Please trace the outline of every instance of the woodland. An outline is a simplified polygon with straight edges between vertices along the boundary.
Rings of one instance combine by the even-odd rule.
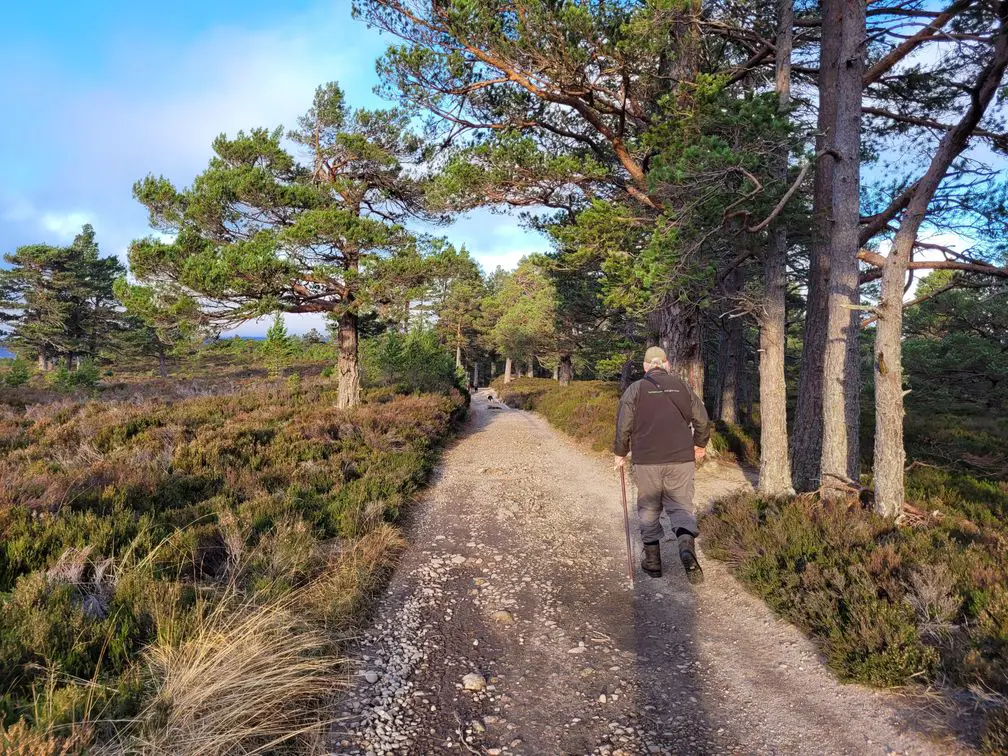
[[[185,187],[153,174],[138,179],[132,194],[149,212],[150,234],[131,243],[126,261],[103,255],[90,225],[67,246],[40,243],[6,251],[0,274],[0,342],[16,355],[0,362],[0,725],[0,741],[49,748],[114,741],[126,750],[183,752],[212,737],[247,747],[306,738],[340,645],[377,594],[402,540],[391,524],[425,479],[475,387],[489,383],[513,405],[537,410],[567,433],[606,449],[619,391],[639,376],[645,347],[659,344],[717,422],[716,449],[759,471],[757,494],[720,503],[704,520],[711,551],[775,609],[823,643],[831,666],[843,677],[888,686],[921,682],[971,689],[990,720],[983,743],[992,753],[1008,746],[1008,288],[1007,125],[1008,0],[801,1],[354,0],[353,22],[381,30],[391,44],[376,64],[387,109],[356,109],[336,82],[322,84],[296,124],[219,135],[206,168]],[[239,683],[216,720],[195,716],[203,701],[166,704],[177,675],[241,637],[266,659],[298,637],[290,677]],[[486,271],[440,228],[474,209],[505,213],[540,237],[542,249],[510,270]],[[262,341],[221,338],[232,328],[265,317],[274,323]],[[291,316],[324,315],[329,334],[288,335]],[[282,712],[273,730],[248,724],[244,700]]]

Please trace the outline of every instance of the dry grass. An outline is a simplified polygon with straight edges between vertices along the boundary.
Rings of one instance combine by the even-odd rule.
[[[324,629],[308,623],[296,611],[293,598],[263,606],[246,604],[231,612],[222,602],[193,635],[177,646],[155,643],[144,652],[150,675],[156,687],[155,694],[127,730],[129,734],[123,744],[124,752],[165,755],[253,753],[282,750],[285,746],[300,753],[317,751],[327,724],[320,713],[324,700],[331,694],[340,662]]]

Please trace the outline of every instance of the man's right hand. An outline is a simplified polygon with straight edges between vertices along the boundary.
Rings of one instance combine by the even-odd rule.
[[[700,447],[694,446],[694,452],[695,462],[699,463],[706,455],[706,451],[704,447]]]
[[[620,469],[626,467],[627,460],[625,456],[622,457],[617,455],[618,456],[614,456],[614,469]]]

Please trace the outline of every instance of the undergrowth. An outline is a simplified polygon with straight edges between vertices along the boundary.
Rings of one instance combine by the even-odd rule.
[[[145,381],[108,382],[96,398],[62,396],[33,386],[5,389],[0,399],[0,751],[40,753],[80,752],[89,744],[116,743],[121,750],[152,753],[249,752],[263,748],[309,750],[322,725],[319,704],[330,691],[341,639],[359,622],[402,546],[397,531],[389,526],[427,479],[439,445],[466,404],[460,392],[403,396],[390,389],[373,389],[355,411],[336,410],[336,384],[306,370],[303,379],[269,381],[247,375],[187,382]]]
[[[718,502],[701,521],[706,553],[729,564],[736,575],[778,613],[803,629],[819,644],[829,664],[841,678],[881,686],[900,686],[916,683],[952,685],[986,692],[981,700],[1003,700],[1008,692],[1008,483],[979,480],[964,473],[928,467],[910,469],[907,480],[908,496],[924,517],[902,526],[853,506],[826,504],[810,496],[776,500],[743,493]],[[1004,711],[993,716],[985,737],[989,744],[1004,736]]]

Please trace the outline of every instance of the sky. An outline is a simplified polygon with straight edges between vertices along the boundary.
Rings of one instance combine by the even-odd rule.
[[[171,3],[59,0],[46,3],[8,3],[0,29],[0,97],[5,115],[0,121],[0,254],[30,243],[62,244],[71,240],[85,222],[93,224],[103,253],[124,257],[130,241],[150,233],[145,209],[132,198],[132,184],[148,174],[164,175],[177,185],[186,186],[207,165],[214,136],[258,126],[290,126],[308,108],[317,85],[338,80],[353,106],[379,107],[385,104],[372,91],[377,81],[374,62],[391,40],[351,18],[350,0],[175,0]],[[512,216],[479,211],[439,231],[456,244],[464,244],[488,272],[499,265],[511,269],[522,256],[547,248],[542,237],[523,230]],[[322,324],[318,317],[288,317],[288,329],[297,333]],[[261,335],[266,326],[251,322],[237,332]]]

